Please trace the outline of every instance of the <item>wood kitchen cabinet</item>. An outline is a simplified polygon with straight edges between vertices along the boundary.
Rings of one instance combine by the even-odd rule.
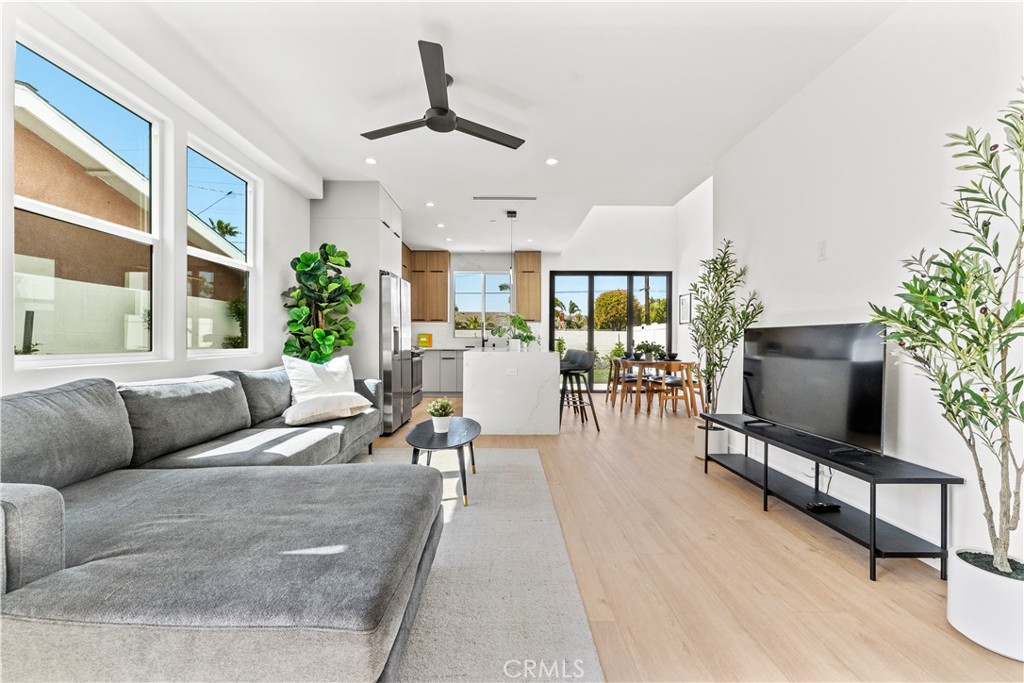
[[[411,282],[412,266],[412,252],[408,246],[403,242],[401,247],[402,251],[402,279]]]
[[[528,321],[541,321],[541,251],[516,251],[514,256],[516,312]]]
[[[445,251],[410,251],[410,277],[412,300],[411,310],[412,320],[416,322],[446,322],[448,318],[448,308],[450,254]]]

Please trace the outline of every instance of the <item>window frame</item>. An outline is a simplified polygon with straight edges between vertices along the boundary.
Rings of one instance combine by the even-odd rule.
[[[495,313],[506,313],[510,316],[516,313],[514,305],[514,281],[509,271],[493,270],[462,270],[453,272],[452,277],[451,316],[453,337],[470,338],[481,337],[486,330],[486,318],[487,314],[486,303],[487,294],[486,287],[486,276],[491,275],[509,276],[509,292],[510,300],[509,311],[499,311]],[[479,275],[480,279],[481,313],[481,328],[477,330],[468,329],[464,330],[455,328],[456,318],[456,283],[458,275]]]
[[[247,323],[246,337],[249,345],[241,349],[219,348],[188,348],[186,338],[186,356],[188,360],[256,355],[262,350],[262,339],[257,338],[256,330],[260,329],[255,322],[257,312],[251,304],[257,297],[261,284],[258,274],[256,253],[259,249],[260,237],[258,233],[257,192],[260,188],[258,176],[198,137],[190,133],[187,137],[184,157],[187,161],[189,148],[239,178],[246,186],[245,261],[240,260],[188,245],[187,227],[188,215],[187,200],[183,215],[184,219],[185,268],[175,286],[184,285],[187,277],[187,257],[198,258],[246,273]],[[186,291],[186,310],[183,330],[174,329],[176,335],[180,332],[187,334],[187,295]],[[186,162],[184,173],[184,195],[187,199],[188,171]]]
[[[14,211],[21,210],[145,245],[150,248],[150,350],[145,352],[78,353],[46,355],[15,355],[11,349],[4,350],[12,356],[15,370],[40,368],[146,362],[164,359],[163,339],[165,315],[155,309],[163,297],[163,254],[166,248],[162,220],[164,208],[163,186],[164,153],[162,142],[167,119],[82,60],[76,59],[60,47],[22,31],[17,31],[14,41],[148,123],[150,127],[149,188],[149,231],[145,232],[17,194],[12,191],[12,221]],[[12,286],[10,308],[12,331],[15,326]],[[12,148],[12,187],[16,171],[16,162]],[[12,67],[12,89],[15,84],[15,69]],[[12,261],[11,282],[13,286],[14,269]],[[11,256],[16,256],[11,242]],[[13,97],[9,106],[14,107]]]
[[[557,296],[556,285],[557,277],[586,277],[590,309],[587,332],[587,342],[588,348],[594,349],[596,331],[593,318],[593,305],[596,300],[595,281],[598,276],[627,277],[627,302],[633,299],[637,290],[634,284],[638,278],[649,277],[666,277],[666,349],[672,349],[675,338],[675,328],[673,308],[674,280],[672,271],[620,270],[553,270],[549,272],[547,311],[548,351],[554,351],[557,332],[555,328],[555,300]],[[634,320],[632,306],[627,305],[626,339],[625,344],[628,349],[633,347],[633,328],[643,324]],[[587,376],[593,392],[604,391],[603,387],[593,386],[594,371],[593,367]]]

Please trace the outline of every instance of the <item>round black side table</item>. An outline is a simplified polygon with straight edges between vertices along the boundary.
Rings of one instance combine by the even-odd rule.
[[[422,451],[427,453],[427,465],[430,465],[430,456],[433,451],[454,449],[457,451],[462,485],[464,506],[468,506],[468,492],[464,453],[464,447],[469,447],[472,472],[476,474],[475,455],[472,442],[481,432],[481,424],[471,419],[455,415],[450,419],[448,433],[436,433],[433,428],[432,420],[421,422],[412,429],[406,437],[406,441],[413,448],[412,464],[417,464]]]

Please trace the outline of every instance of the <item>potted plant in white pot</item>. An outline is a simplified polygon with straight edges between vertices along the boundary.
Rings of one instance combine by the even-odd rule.
[[[952,231],[965,237],[958,247],[920,254],[903,262],[910,276],[899,290],[900,305],[890,308],[872,304],[873,318],[887,327],[886,338],[895,341],[903,354],[929,379],[943,416],[963,442],[977,477],[990,548],[956,548],[950,557],[947,596],[947,620],[961,633],[990,650],[1018,660],[1024,659],[1024,564],[1010,556],[1011,533],[1019,526],[1024,461],[1014,450],[1024,419],[1024,346],[1024,303],[1021,299],[1024,228],[1023,100],[1014,100],[999,119],[1006,133],[1005,143],[994,143],[990,136],[968,127],[964,134],[949,134],[955,157],[964,161],[958,168],[974,176],[957,190],[958,198],[948,206],[960,225]]]
[[[517,351],[528,350],[531,343],[538,339],[534,334],[527,321],[519,314],[512,314],[508,321],[509,325],[507,331],[510,340],[509,343],[510,350]]]
[[[718,412],[721,385],[727,368],[745,331],[757,321],[765,308],[755,290],[741,298],[739,291],[745,282],[747,267],[740,267],[729,240],[725,240],[713,257],[702,261],[697,281],[690,285],[694,308],[693,320],[690,326],[690,334],[704,391],[708,412],[712,414]],[[703,442],[706,430],[710,452],[723,452],[727,444],[724,431],[706,421],[698,425],[696,457],[703,458]]]
[[[454,415],[454,406],[451,400],[444,398],[439,398],[432,401],[428,404],[427,412],[432,418],[433,427],[435,433],[447,433],[449,429],[450,416]]]

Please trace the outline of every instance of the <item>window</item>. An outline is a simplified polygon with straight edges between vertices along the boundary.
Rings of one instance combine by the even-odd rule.
[[[506,326],[512,310],[512,298],[511,275],[507,273],[458,272],[454,274],[455,301],[454,320],[454,335],[465,337],[481,336],[482,327],[490,330],[499,325]]]
[[[611,358],[618,357],[642,341],[655,342],[672,351],[671,298],[671,273],[559,272],[552,272],[549,329],[552,349],[561,339],[567,348],[596,350],[592,381],[596,388],[603,387],[607,379]]]
[[[151,320],[153,253],[158,241],[151,224],[152,205],[153,129],[151,123],[23,45],[15,45],[14,134],[15,249],[14,270],[16,355],[64,355],[148,352],[152,350]]]
[[[187,274],[187,348],[192,349],[243,349],[249,347],[248,303],[251,262],[249,255],[249,198],[247,182],[192,148],[187,148],[187,235],[188,245]]]

